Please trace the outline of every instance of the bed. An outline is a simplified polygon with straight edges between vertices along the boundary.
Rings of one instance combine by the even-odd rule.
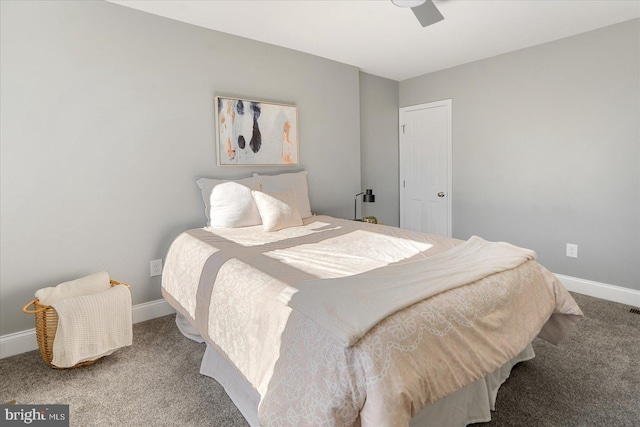
[[[263,178],[250,190],[262,222],[256,225],[216,224],[211,186],[202,185],[210,226],[186,231],[176,238],[168,252],[162,279],[162,295],[177,310],[177,325],[186,336],[207,344],[200,371],[220,382],[251,426],[391,426],[462,425],[489,420],[499,386],[506,380],[513,365],[534,357],[531,341],[538,336],[557,345],[583,314],[556,277],[534,260],[532,252],[501,243],[497,246],[479,239],[465,241],[326,216],[300,216],[307,203],[281,182],[276,190],[287,189],[287,197],[268,191]],[[256,192],[276,197],[277,211],[297,204],[273,230],[268,213]],[[485,243],[498,250],[497,271],[474,276],[489,263],[487,256],[469,257],[468,251],[485,253]],[[443,289],[437,287],[451,276],[459,276],[459,282]],[[432,276],[431,284],[415,279],[417,270]],[[502,262],[513,254],[522,258],[516,265]],[[463,273],[453,272],[453,264],[466,266]],[[230,193],[235,204],[239,198],[237,186]],[[422,294],[422,288],[436,287],[438,292]],[[399,287],[409,289],[401,299]]]

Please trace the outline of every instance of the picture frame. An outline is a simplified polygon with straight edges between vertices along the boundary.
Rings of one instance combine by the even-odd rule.
[[[219,96],[215,96],[216,143],[217,164],[221,166],[243,165],[260,166],[295,166],[299,165],[299,153],[297,111],[297,106],[292,105]]]

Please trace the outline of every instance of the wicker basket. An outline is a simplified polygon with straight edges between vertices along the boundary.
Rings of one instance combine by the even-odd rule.
[[[39,348],[44,361],[51,367],[57,369],[67,369],[91,365],[101,358],[98,359],[81,362],[69,368],[61,368],[56,366],[51,363],[53,359],[53,346],[58,323],[58,316],[56,311],[51,305],[42,305],[37,298],[25,305],[22,309],[23,312],[29,314],[35,314],[36,333],[36,337]],[[111,286],[122,285],[129,287],[126,283],[110,280]],[[28,310],[32,304],[36,308],[33,310]]]

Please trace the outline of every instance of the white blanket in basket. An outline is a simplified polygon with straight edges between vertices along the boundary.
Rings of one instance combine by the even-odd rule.
[[[119,285],[99,293],[75,297],[62,300],[52,305],[57,312],[59,320],[53,346],[53,365],[62,368],[74,366],[78,363],[99,358],[110,354],[122,347],[132,345],[132,328],[131,297],[129,289],[125,286]]]

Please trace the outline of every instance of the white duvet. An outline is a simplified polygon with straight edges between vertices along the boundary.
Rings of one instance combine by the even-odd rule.
[[[373,327],[383,319],[399,310],[442,292],[482,279],[490,275],[515,268],[526,261],[535,259],[535,252],[503,242],[488,242],[476,235],[467,241],[445,252],[427,258],[380,268],[356,275],[330,279],[316,279],[298,283],[283,290],[278,299],[290,307],[306,315],[328,331],[345,346],[352,346]]]
[[[521,352],[541,330],[552,315],[561,326],[552,338],[559,340],[581,312],[571,297],[554,276],[533,260],[528,260],[516,267],[449,290],[406,307],[378,322],[349,348],[318,322],[278,301],[281,293],[304,282],[353,276],[374,270],[395,269],[400,265],[431,257],[460,245],[462,241],[387,227],[325,217],[313,217],[300,226],[266,234],[260,226],[234,229],[193,229],[179,236],[169,250],[163,276],[163,296],[193,324],[205,340],[219,350],[261,395],[258,411],[259,422],[264,425],[406,426],[410,418],[422,408],[490,373]],[[354,307],[354,311],[366,311],[366,307]]]

